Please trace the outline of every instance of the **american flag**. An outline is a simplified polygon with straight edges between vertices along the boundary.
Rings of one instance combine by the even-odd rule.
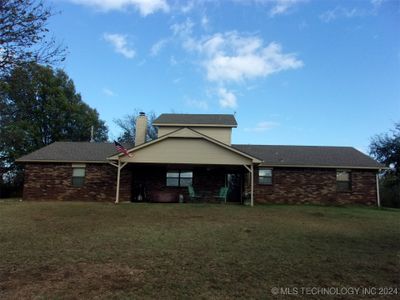
[[[128,152],[126,148],[121,145],[121,144],[114,140],[115,148],[116,146],[117,151],[126,155],[130,157],[131,157],[133,156],[129,153]]]

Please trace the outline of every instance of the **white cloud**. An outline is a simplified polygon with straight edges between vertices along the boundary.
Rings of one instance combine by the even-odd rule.
[[[274,3],[273,4],[272,8],[270,10],[270,16],[274,16],[284,14],[290,11],[293,7],[302,2],[306,2],[303,0],[274,0],[270,2]]]
[[[183,79],[179,77],[174,79],[171,81],[175,84],[179,84],[182,80]]]
[[[173,55],[172,57],[171,55],[169,62],[171,66],[174,66],[178,64],[178,62]]]
[[[370,1],[373,6],[374,7],[378,8],[379,7],[382,5],[385,0],[372,0]]]
[[[365,8],[365,7],[361,8],[357,7],[349,8],[341,6],[337,6],[330,10],[324,12],[319,15],[320,20],[326,23],[328,23],[341,18],[348,18],[348,19],[356,17],[363,17],[374,16],[378,13],[380,8],[383,4],[385,0],[370,0],[370,7]]]
[[[263,39],[253,36],[247,36],[241,35],[236,32],[229,32],[224,34],[218,33],[210,37],[202,38],[199,42],[191,38],[187,38],[184,43],[184,47],[189,50],[199,52],[203,57],[203,65],[206,70],[208,80],[218,82],[239,82],[248,79],[253,79],[259,77],[265,77],[271,74],[286,70],[299,68],[303,66],[303,62],[297,58],[295,54],[286,54],[282,52],[282,48],[280,44],[273,42],[264,47]]]
[[[112,97],[116,96],[116,95],[111,89],[107,88],[103,88],[102,92],[107,96]]]
[[[126,35],[118,34],[113,34],[105,33],[103,36],[104,40],[111,44],[114,48],[115,52],[121,54],[127,58],[131,59],[136,55],[135,50],[129,47],[128,44]]]
[[[237,99],[235,95],[230,91],[229,91],[224,88],[220,88],[218,89],[219,103],[222,108],[236,108],[237,106]]]
[[[190,99],[186,100],[186,105],[197,108],[203,110],[207,110],[208,108],[208,104],[207,102],[202,100],[201,100]]]
[[[188,1],[186,4],[182,5],[180,9],[182,13],[186,14],[187,13],[188,13],[194,9],[195,5],[195,1],[191,0],[192,1]]]
[[[301,3],[308,2],[308,0],[233,0],[234,2],[247,5],[250,4],[262,5],[268,7],[268,11],[270,16],[273,17],[275,16],[289,13],[294,7]]]
[[[169,6],[166,0],[69,0],[72,2],[78,4],[89,6],[104,11],[117,10],[121,10],[128,9],[132,7],[139,11],[141,15],[146,16],[160,10],[160,11],[169,12]]]
[[[351,18],[359,15],[360,13],[356,8],[348,9],[349,8],[339,7],[335,7],[334,9],[330,10],[328,10],[319,15],[319,18],[324,22],[328,23],[338,18]]]
[[[161,39],[152,46],[150,51],[150,55],[153,56],[157,56],[164,47],[165,47],[168,42],[168,40],[166,39]]]
[[[203,15],[201,19],[201,25],[203,29],[207,30],[209,27],[209,18],[205,15]]]
[[[251,128],[246,128],[243,130],[250,132],[264,132],[272,129],[280,125],[281,124],[276,122],[270,121],[261,121],[263,122],[259,122],[255,127]]]
[[[185,22],[181,23],[175,23],[170,26],[170,28],[175,36],[178,36],[184,38],[190,36],[192,33],[192,29],[194,25],[194,24],[189,17]]]

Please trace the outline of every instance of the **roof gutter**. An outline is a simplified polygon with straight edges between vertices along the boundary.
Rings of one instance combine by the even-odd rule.
[[[261,163],[260,167],[261,166],[270,167],[279,167],[298,168],[323,168],[342,169],[356,169],[373,170],[377,170],[390,169],[387,167],[377,166],[373,167],[369,167],[351,166],[344,166],[318,165],[289,165],[277,164],[273,164]]]
[[[14,162],[19,163],[91,163],[102,164],[106,164],[109,162],[107,161],[97,161],[79,160],[20,160],[18,159]]]

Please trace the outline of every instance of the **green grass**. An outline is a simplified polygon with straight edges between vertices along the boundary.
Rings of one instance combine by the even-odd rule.
[[[1,202],[0,207],[0,299],[13,298],[63,299],[90,298],[198,298],[209,299],[248,298],[271,299],[271,287],[400,287],[400,212],[395,210],[381,210],[369,208],[351,207],[288,206],[283,205],[247,207],[234,205],[178,204],[123,204],[119,205],[95,203],[53,203]],[[318,299],[322,296],[298,295],[295,299]]]

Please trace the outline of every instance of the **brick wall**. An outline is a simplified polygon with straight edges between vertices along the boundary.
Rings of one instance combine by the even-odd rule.
[[[273,168],[273,185],[262,185],[258,184],[258,169],[256,169],[255,176],[255,188],[254,193],[255,201],[261,203],[297,203],[328,204],[332,205],[339,204],[347,204],[351,203],[358,204],[376,205],[376,182],[375,171],[365,170],[352,170],[351,174],[352,188],[350,192],[336,192],[336,169],[292,168]]]
[[[256,167],[255,172],[255,201],[259,203],[299,203],[332,204],[330,205],[353,203],[372,205],[376,205],[376,194],[375,171],[352,170],[352,190],[348,192],[336,192],[336,169],[273,168],[273,185],[258,185],[258,171]],[[86,164],[86,175],[84,187],[72,187],[72,168],[71,164],[32,163],[25,166],[25,180],[23,196],[23,200],[56,200],[115,201],[117,168],[108,164]],[[185,201],[189,201],[187,187],[166,187],[166,176],[167,166],[139,165],[127,165],[121,172],[120,201],[130,201],[133,195],[137,195],[140,183],[145,187],[149,201],[177,202],[180,193],[185,197]],[[216,199],[212,196],[217,195],[219,188],[225,185],[225,176],[226,170],[222,167],[194,167],[193,185],[196,192],[202,192],[206,194],[205,200],[212,202]],[[248,181],[246,189],[249,190]],[[182,169],[186,169],[183,165]]]
[[[37,163],[33,164],[34,163],[25,165],[25,179],[23,195],[23,200],[44,200],[111,201],[115,201],[117,169],[109,164],[86,164],[85,184],[81,187],[72,187],[72,164]],[[166,187],[166,178],[167,166],[143,165],[137,165],[133,166],[128,164],[121,172],[120,191],[120,201],[129,201],[133,198],[132,195],[137,195],[140,184],[144,186],[147,194],[147,200],[155,202],[177,202],[180,194],[184,195],[185,201],[190,201],[186,187]],[[194,173],[193,184],[196,191],[205,194],[205,201],[214,202],[214,196],[218,194],[219,188],[225,185],[225,169],[212,167],[208,168],[197,167],[192,169]]]
[[[82,187],[72,187],[72,165],[67,163],[63,164],[45,163],[34,163],[25,165],[25,172],[23,196],[23,200],[71,200],[102,201],[115,201],[117,169],[109,164],[86,164],[86,171],[85,182]],[[131,173],[124,169],[121,172],[121,178],[120,201],[127,201],[130,199],[131,187]]]

